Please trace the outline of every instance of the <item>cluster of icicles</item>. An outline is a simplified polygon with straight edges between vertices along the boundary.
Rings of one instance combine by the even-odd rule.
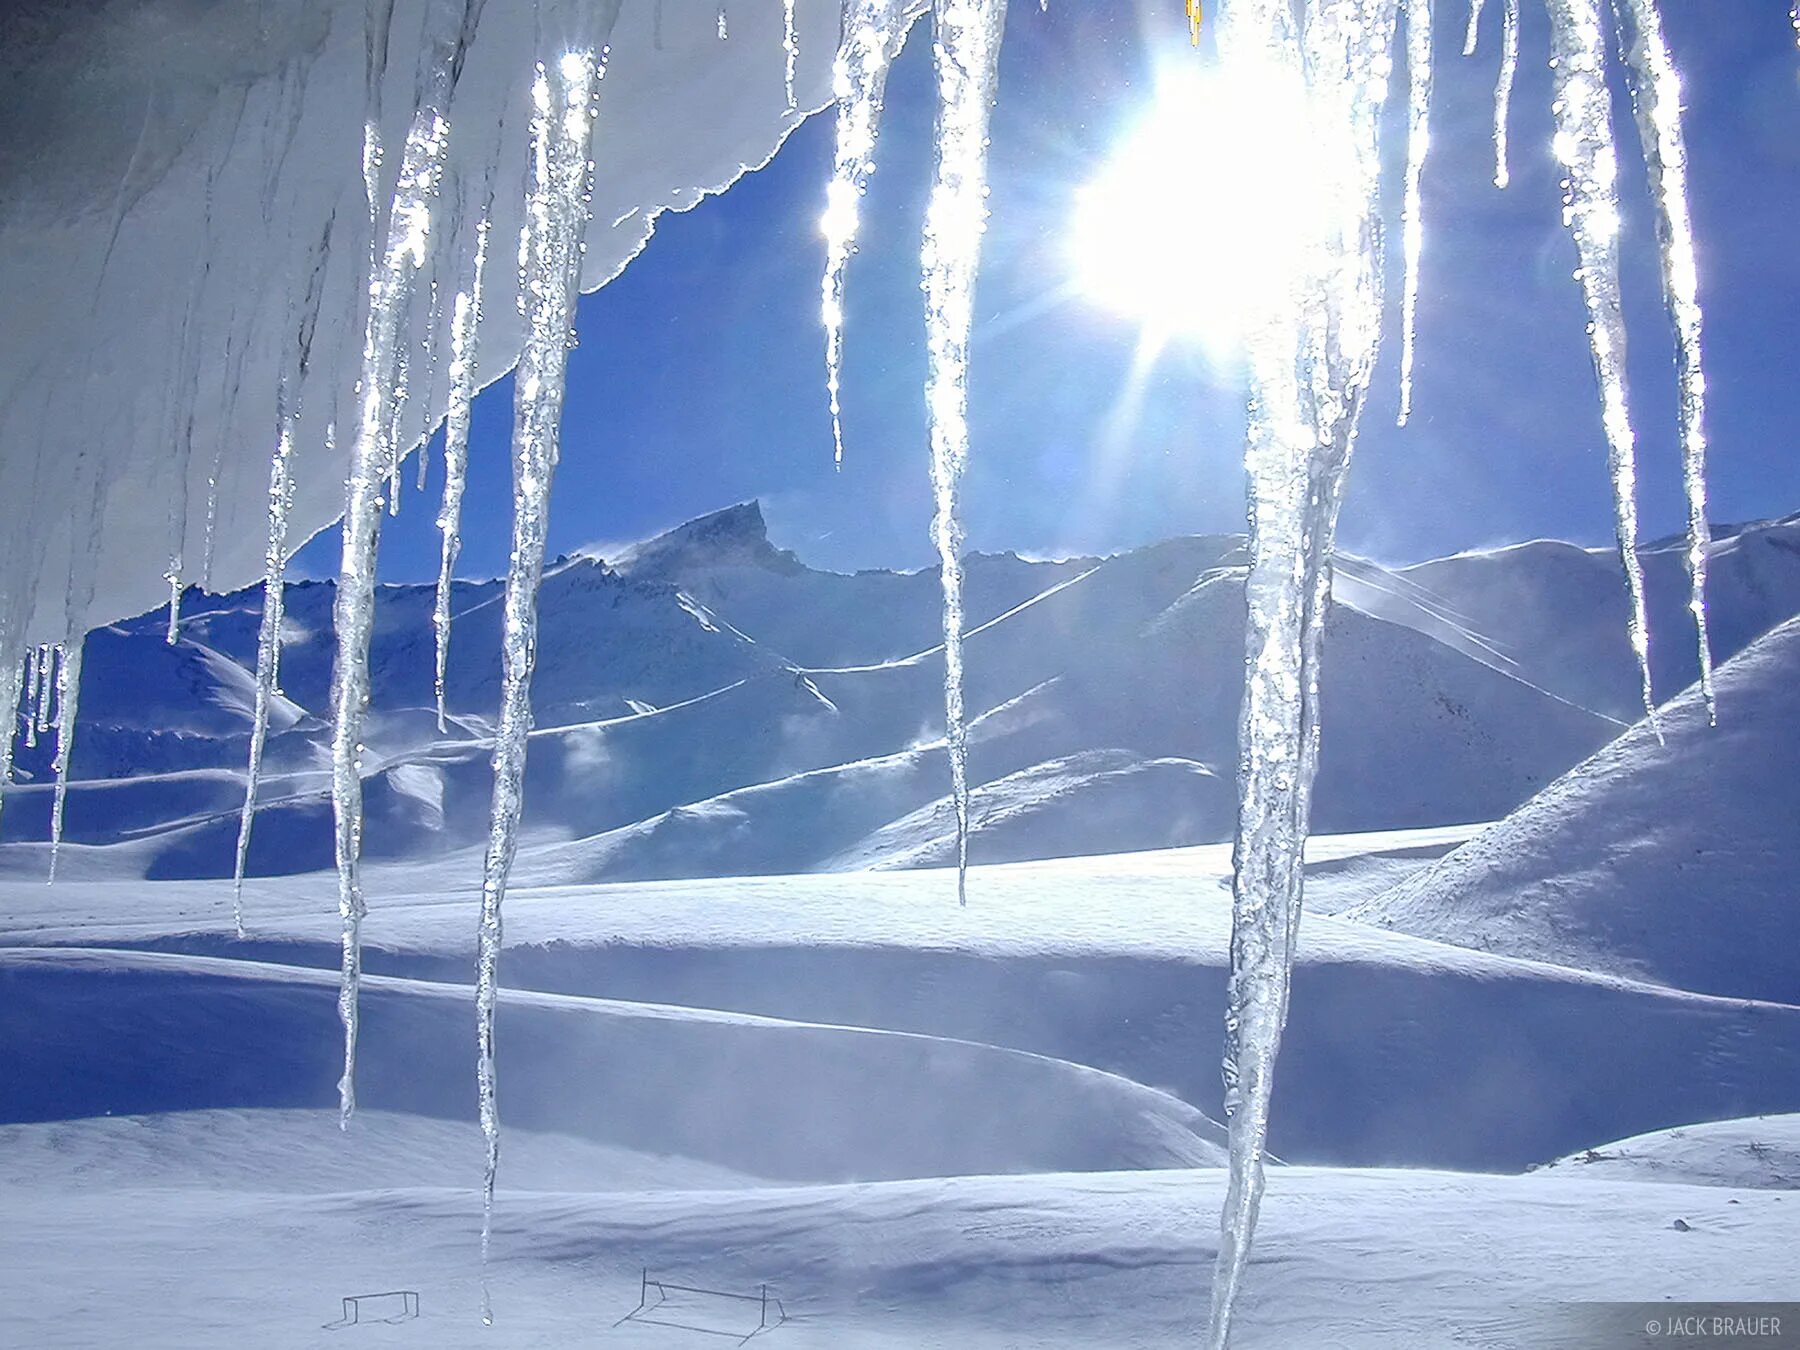
[[[1295,127],[1319,173],[1312,219],[1297,223],[1287,285],[1273,287],[1247,340],[1250,567],[1225,1077],[1231,1167],[1213,1295],[1209,1343],[1224,1347],[1259,1208],[1269,1107],[1301,904],[1302,858],[1318,744],[1320,652],[1340,491],[1382,337],[1380,133],[1396,43],[1403,49],[1409,91],[1402,215],[1401,422],[1412,410],[1413,330],[1423,238],[1419,185],[1429,143],[1434,0],[1228,0],[1213,19],[1221,61],[1269,106],[1243,110],[1248,126]],[[431,397],[438,378],[438,281],[431,280],[431,332],[416,344],[402,323],[423,269],[455,276],[447,321],[449,349],[441,563],[434,615],[438,717],[443,726],[445,669],[492,201],[493,177],[442,192],[453,95],[483,0],[433,0],[422,45],[415,106],[390,193],[383,193],[380,93],[394,0],[369,0],[364,147],[368,259],[359,395],[349,457],[332,702],[333,793],[342,934],[343,1119],[354,1111],[362,888],[361,736],[369,697],[368,661],[381,516],[397,508],[408,385]],[[495,744],[492,823],[481,889],[477,991],[479,1114],[487,1145],[482,1246],[485,1260],[500,1153],[494,1018],[503,906],[522,805],[539,580],[594,166],[589,142],[605,67],[605,29],[618,7],[568,0],[532,75],[529,175],[519,258],[526,343],[517,368],[513,434],[514,542],[504,596],[502,701]],[[986,214],[986,155],[1006,0],[934,0],[937,159],[920,257],[926,294],[932,531],[942,568],[947,744],[958,833],[958,896],[965,900],[969,811],[964,722],[959,485],[969,447],[966,403],[973,290]],[[1552,25],[1555,138],[1601,400],[1634,650],[1654,720],[1634,499],[1634,451],[1620,294],[1618,170],[1608,85],[1606,0],[1544,0]],[[1674,328],[1693,598],[1707,708],[1712,696],[1704,601],[1707,540],[1701,323],[1677,79],[1655,0],[1609,0],[1650,182],[1666,305]],[[835,70],[836,157],[821,224],[826,251],[822,304],[835,457],[843,460],[840,388],[846,274],[874,156],[886,75],[912,17],[910,0],[846,0]],[[307,293],[279,386],[252,745],[236,858],[236,923],[270,709],[276,695],[293,450],[320,296]],[[69,638],[4,665],[0,701],[25,706],[24,740],[56,735],[51,872],[59,843],[81,668],[80,587],[71,586]],[[1507,115],[1519,56],[1520,0],[1504,0],[1495,107],[1496,185],[1507,185]],[[784,0],[783,60],[790,109],[794,107],[795,3]],[[1471,0],[1465,51],[1474,54],[1485,0]],[[5,738],[0,773],[10,782],[13,740]],[[172,581],[170,641],[180,586]]]

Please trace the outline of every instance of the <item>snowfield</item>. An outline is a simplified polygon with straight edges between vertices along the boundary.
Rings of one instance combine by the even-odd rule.
[[[322,739],[332,586],[290,586],[293,633],[237,938],[230,880],[259,595],[194,599],[175,648],[154,615],[95,635],[59,883],[45,887],[47,785],[10,792],[0,862],[0,1207],[0,1341],[36,1346],[145,1345],[323,1345],[349,1334],[424,1345],[674,1345],[748,1333],[741,1301],[679,1294],[667,1311],[695,1333],[631,1322],[644,1268],[666,1282],[743,1292],[770,1283],[793,1318],[768,1335],[819,1347],[1189,1346],[1205,1320],[1223,1180],[1219,1050],[1230,932],[1231,760],[1242,580],[1236,539],[1179,540],[1102,560],[970,560],[975,871],[958,909],[943,745],[931,724],[941,676],[931,573],[821,573],[771,545],[755,505],[742,505],[599,558],[565,558],[547,576],[528,820],[507,910],[498,1031],[504,1139],[492,1278],[498,1330],[479,1327],[480,1140],[473,1087],[476,907],[493,727],[480,715],[499,679],[496,586],[459,584],[448,733],[430,715],[428,590],[388,588],[375,637],[359,1117],[336,1130],[338,919]],[[1249,1347],[1593,1346],[1602,1332],[1560,1300],[1791,1298],[1800,1104],[1800,987],[1786,926],[1794,865],[1791,692],[1800,579],[1786,520],[1725,533],[1719,551],[1720,719],[1710,731],[1691,695],[1610,744],[1632,689],[1629,656],[1599,636],[1619,598],[1558,614],[1547,599],[1590,555],[1546,544],[1398,571],[1346,559],[1332,625],[1321,821],[1380,827],[1315,837],[1270,1145],[1278,1156],[1237,1332]],[[327,1332],[345,1294],[416,1288],[420,1321]],[[1680,589],[1663,547],[1648,557],[1656,604]]]
[[[0,1091],[1,1292],[8,1341],[39,1346],[107,1344],[128,1307],[133,1341],[147,1346],[328,1345],[343,1294],[419,1289],[422,1319],[358,1332],[416,1345],[677,1345],[716,1339],[627,1322],[644,1267],[666,1281],[754,1293],[769,1282],[794,1318],[770,1336],[822,1348],[1190,1345],[1205,1312],[1221,1191],[1216,1050],[1228,934],[1227,847],[980,866],[967,911],[955,908],[953,872],[918,870],[528,888],[510,898],[499,1029],[505,1138],[493,1268],[496,1333],[477,1318],[480,1149],[470,1077],[473,896],[451,867],[378,869],[369,921],[360,1112],[346,1137],[336,1129],[335,900],[328,876],[259,879],[248,887],[249,940],[231,937],[229,883],[0,882],[0,1034],[15,1053]],[[1318,913],[1306,919],[1275,1123],[1273,1172],[1240,1331],[1246,1346],[1589,1346],[1594,1333],[1559,1300],[1791,1298],[1791,1247],[1800,1237],[1793,1122],[1800,1111],[1800,1007],[1709,997],[1613,975],[1468,950]],[[1458,828],[1315,839],[1309,866],[1318,905],[1346,909],[1374,879],[1420,874],[1472,832]],[[747,1333],[737,1302],[682,1295],[688,1324]]]

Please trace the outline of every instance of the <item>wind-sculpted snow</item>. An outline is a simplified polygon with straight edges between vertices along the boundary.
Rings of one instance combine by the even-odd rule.
[[[1610,971],[1713,994],[1794,1002],[1800,995],[1790,956],[1800,943],[1800,916],[1791,902],[1800,796],[1791,767],[1800,756],[1800,697],[1793,674],[1800,656],[1800,622],[1790,620],[1720,668],[1717,728],[1711,727],[1699,685],[1665,707],[1662,743],[1643,722],[1454,853],[1353,912],[1360,917],[1440,940],[1563,964]]]
[[[1219,1162],[1218,1128],[1191,1106],[1123,1078],[1046,1057],[947,1039],[690,1008],[512,992],[500,1010],[508,1039],[509,1114],[519,1125],[651,1153],[672,1154],[774,1181],[820,1182],[1003,1172],[1204,1166]],[[329,1103],[334,981],[327,971],[127,952],[0,952],[0,982],[7,988],[0,1024],[20,1051],[0,1089],[0,1119],[15,1121],[188,1108],[321,1107]],[[364,1104],[456,1121],[475,1115],[466,1085],[467,987],[371,977],[366,981]],[[108,1058],[74,1079],[59,1067],[104,1040]],[[669,1095],[670,1073],[678,1068],[679,1101]]]

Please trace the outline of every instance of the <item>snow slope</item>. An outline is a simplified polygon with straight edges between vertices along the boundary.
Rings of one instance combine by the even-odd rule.
[[[86,1193],[7,1188],[8,1222],[0,1233],[0,1319],[19,1344],[62,1348],[129,1341],[150,1350],[324,1346],[346,1337],[412,1346],[663,1347],[722,1342],[720,1336],[617,1321],[640,1304],[640,1275],[753,1295],[766,1282],[790,1315],[770,1343],[833,1350],[1077,1350],[1190,1346],[1204,1322],[1222,1171],[966,1178],[796,1189],[545,1195],[503,1193],[497,1210],[493,1283],[496,1326],[480,1325],[476,1243],[479,1199],[467,1191],[412,1189],[320,1195],[291,1180],[330,1140],[273,1162],[266,1185],[244,1191],[99,1189]],[[1791,1295],[1791,1250],[1800,1237],[1800,1207],[1776,1193],[1540,1175],[1522,1177],[1281,1169],[1271,1180],[1235,1342],[1251,1350],[1359,1350],[1478,1344],[1488,1350],[1592,1350],[1640,1331],[1564,1305],[1564,1300],[1779,1299]],[[326,1333],[344,1295],[402,1287],[420,1292],[419,1321]],[[757,1307],[692,1297],[677,1303],[680,1325],[742,1336],[757,1325]]]
[[[1352,911],[1355,917],[1461,945],[1628,975],[1723,996],[1791,1000],[1800,996],[1792,955],[1800,946],[1795,847],[1800,808],[1800,622],[1790,620],[1737,656],[1717,676],[1719,726],[1710,728],[1695,690],[1664,710],[1661,744],[1650,725],[1641,723],[1502,821],[1436,863]]]
[[[1229,933],[1227,846],[980,866],[959,910],[950,873],[925,870],[525,888],[510,898],[500,1028],[505,1145],[490,1277],[498,1326],[480,1327],[479,1200],[467,984],[472,967],[474,895],[453,861],[377,864],[368,931],[361,1113],[346,1137],[334,1128],[336,907],[327,879],[297,875],[249,882],[250,941],[232,939],[228,883],[139,881],[117,859],[129,844],[71,850],[71,881],[0,880],[0,1033],[12,1054],[0,1091],[0,1341],[36,1346],[315,1347],[347,1336],[429,1346],[675,1346],[683,1332],[619,1320],[639,1304],[641,1276],[753,1295],[766,1282],[793,1318],[774,1335],[823,1350],[1061,1350],[1192,1345],[1207,1305],[1224,1171],[1215,1164],[1216,1052]],[[1272,1142],[1291,1165],[1273,1169],[1237,1339],[1249,1348],[1447,1346],[1565,1350],[1632,1341],[1578,1300],[1784,1299],[1800,1215],[1784,1182],[1792,1114],[1800,1109],[1800,1007],[1724,999],[1454,947],[1314,912],[1305,919]],[[1428,866],[1465,828],[1314,839],[1310,882],[1323,908],[1346,908],[1376,874]],[[417,1289],[420,1320],[327,1332],[346,1294]],[[669,1306],[682,1326],[747,1335],[744,1303],[686,1294]],[[1574,1156],[1522,1176],[1492,1175]]]
[[[935,575],[929,572],[836,574],[814,570],[770,542],[759,508],[746,502],[646,541],[562,560],[545,580],[527,822],[535,836],[520,859],[521,879],[584,880],[787,872],[856,865],[915,865],[941,858],[946,815]],[[1177,539],[1107,558],[1043,564],[1000,554],[970,558],[969,693],[979,817],[974,856],[983,861],[1220,841],[1231,829],[1224,768],[1234,765],[1242,588],[1237,539]],[[1334,707],[1317,807],[1321,829],[1356,830],[1493,819],[1613,735],[1615,724],[1527,683],[1487,646],[1474,619],[1452,628],[1392,571],[1346,559],[1326,691]],[[138,844],[143,876],[218,876],[230,869],[244,750],[239,704],[262,601],[255,589],[227,597],[188,596],[181,643],[167,648],[159,613],[104,632],[76,753],[67,837],[91,844]],[[499,681],[497,583],[460,583],[448,683],[452,727],[440,734],[432,714],[428,588],[383,587],[373,645],[374,706],[366,767],[372,856],[432,858],[486,838],[492,717]],[[270,742],[251,873],[304,871],[331,864],[322,708],[331,670],[331,583],[289,586],[282,680],[291,703]],[[42,839],[48,825],[47,744],[24,754],[7,836]],[[16,848],[0,844],[0,866],[20,865]]]
[[[715,1009],[818,1025],[877,1027],[1049,1056],[1162,1089],[1215,1117],[1220,1108],[1216,1057],[1229,941],[1229,846],[982,867],[971,877],[969,909],[955,907],[953,876],[937,870],[526,888],[510,896],[503,974],[509,988]],[[1509,1168],[1539,1163],[1603,1140],[1700,1119],[1800,1109],[1800,1008],[1705,997],[1557,966],[1486,955],[1317,914],[1303,927],[1273,1146],[1292,1161]],[[309,877],[254,881],[245,893],[250,941],[232,939],[228,883],[0,883],[0,911],[13,917],[0,942],[38,947],[75,943],[312,968],[326,981],[336,966],[338,922],[331,887]],[[411,980],[467,982],[473,969],[474,886],[439,884],[428,866],[403,864],[374,876],[365,955],[368,970]],[[1315,867],[1444,843],[1437,832],[1316,841]],[[335,1075],[326,1044],[309,1089],[327,1093]],[[452,1047],[461,1056],[464,1008],[451,1004]]]
[[[722,1012],[518,992],[505,998],[500,1021],[507,1118],[527,1128],[559,1132],[641,1152],[669,1153],[761,1177],[811,1181],[1013,1171],[1189,1166],[1220,1161],[1216,1127],[1173,1098],[1091,1069],[983,1045],[883,1031],[803,1024]],[[321,1107],[331,1100],[336,1026],[336,975],[263,964],[92,950],[0,951],[0,1032],[13,1050],[0,1094],[0,1120],[13,1121],[193,1108]],[[467,988],[379,978],[365,985],[359,1097],[375,1108],[472,1121]]]
[[[1641,713],[1638,679],[1627,636],[1628,604],[1615,550],[1541,540],[1424,562],[1397,572],[1409,594],[1420,594],[1453,624],[1475,623],[1485,644],[1527,679],[1576,702],[1634,722]],[[1800,609],[1800,515],[1751,524],[1715,524],[1708,559],[1708,625],[1716,659],[1721,662]],[[1652,541],[1641,550],[1652,639],[1651,658],[1658,699],[1672,698],[1698,678],[1683,538]]]
[[[1585,1150],[1551,1164],[1549,1170],[1608,1180],[1636,1180],[1731,1187],[1800,1190],[1800,1116],[1780,1115],[1707,1122],[1658,1131]]]

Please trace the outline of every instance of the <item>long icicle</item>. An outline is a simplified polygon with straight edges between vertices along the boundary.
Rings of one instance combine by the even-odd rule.
[[[320,238],[309,251],[306,290],[294,324],[291,349],[285,358],[289,365],[277,382],[276,445],[272,458],[268,491],[269,523],[265,554],[263,606],[259,629],[255,695],[250,746],[234,863],[233,917],[236,936],[244,936],[242,891],[271,710],[279,690],[280,634],[284,617],[288,523],[293,499],[292,457],[311,365],[311,352],[322,301],[324,277],[335,225],[335,213],[328,220]],[[335,424],[328,424],[324,445],[327,461],[335,457]]]
[[[42,644],[29,644],[26,649],[21,710],[24,727],[25,746],[35,748],[37,735],[37,719],[36,701],[40,685],[39,664],[43,650]]]
[[[367,911],[360,880],[363,815],[361,779],[362,735],[369,699],[369,657],[384,482],[392,471],[397,448],[391,440],[392,380],[414,277],[428,248],[432,207],[450,132],[445,116],[461,52],[473,25],[446,23],[453,11],[441,2],[427,11],[437,22],[428,38],[427,79],[406,139],[378,263],[370,278],[359,388],[358,416],[343,526],[342,562],[334,607],[337,648],[332,685],[332,784],[342,943],[339,1009],[345,1037],[344,1071],[340,1083],[340,1123],[346,1128],[354,1109],[361,967],[361,922]],[[480,0],[466,0],[464,13],[479,8]],[[370,123],[372,141],[379,147],[379,135]]]
[[[1555,151],[1564,168],[1564,219],[1575,242],[1580,260],[1579,278],[1589,316],[1590,349],[1601,396],[1619,554],[1626,577],[1629,603],[1629,638],[1639,671],[1643,704],[1654,726],[1657,720],[1649,663],[1649,640],[1643,576],[1638,550],[1635,449],[1626,378],[1626,332],[1620,291],[1618,169],[1605,67],[1605,38],[1599,0],[1547,0],[1551,17],[1555,83]]]
[[[244,936],[242,893],[271,707],[278,688],[281,626],[284,618],[286,550],[289,515],[293,499],[292,463],[296,418],[287,406],[287,380],[281,380],[278,440],[272,459],[268,492],[269,521],[263,580],[263,605],[258,640],[255,700],[244,799],[240,814],[234,864],[233,915],[235,932],[240,939]],[[334,449],[328,434],[327,455]]]
[[[440,284],[435,273],[439,256],[434,252],[433,261],[434,273],[429,283],[429,297],[427,329],[424,339],[425,374],[421,396],[422,421],[415,488],[422,493],[427,485],[430,461],[429,452],[431,423],[436,406],[439,354],[438,330],[442,321]]]
[[[1503,190],[1510,185],[1508,140],[1511,98],[1519,60],[1520,0],[1505,0],[1503,22],[1502,55],[1495,88],[1494,110],[1495,186]]]
[[[784,78],[786,105],[791,112],[797,109],[796,82],[798,47],[796,20],[796,0],[783,0],[783,26]]]
[[[1696,628],[1701,687],[1709,721],[1716,724],[1713,666],[1706,607],[1707,555],[1712,539],[1707,515],[1705,403],[1706,387],[1702,359],[1703,316],[1698,293],[1698,269],[1688,187],[1687,154],[1680,114],[1680,84],[1656,5],[1649,0],[1617,0],[1631,20],[1621,43],[1631,78],[1633,99],[1654,205],[1664,299],[1675,333],[1684,483],[1688,521],[1686,555],[1691,584],[1689,606]]]
[[[1424,233],[1421,181],[1430,141],[1429,122],[1433,85],[1432,56],[1433,0],[1405,0],[1407,65],[1409,85],[1408,133],[1402,220],[1404,271],[1401,325],[1400,403],[1397,424],[1404,427],[1411,416],[1416,342],[1416,319]]]
[[[934,52],[939,94],[934,182],[926,216],[922,256],[926,302],[928,369],[926,391],[935,510],[931,533],[939,556],[943,594],[946,736],[957,825],[958,900],[965,905],[970,824],[963,680],[962,548],[959,488],[968,453],[967,396],[969,342],[973,315],[973,289],[986,217],[987,138],[1006,9],[1005,0],[937,0],[934,12]]]
[[[0,814],[3,814],[6,791],[12,787],[15,751],[20,732],[20,713],[27,682],[31,648],[21,651],[21,643],[9,635],[0,644],[0,709],[4,709],[5,724],[0,730],[0,781]]]
[[[834,463],[841,469],[843,458],[840,394],[842,370],[845,280],[849,259],[855,250],[860,214],[860,201],[871,173],[886,80],[902,17],[900,0],[855,0],[846,12],[842,43],[833,68],[833,94],[837,101],[836,151],[833,176],[820,226],[826,241],[826,266],[822,283],[822,318],[826,333],[827,384],[834,444]]]
[[[435,672],[434,685],[438,730],[447,731],[446,678],[452,623],[451,604],[454,569],[461,549],[460,524],[467,472],[471,415],[477,372],[477,358],[485,266],[492,199],[491,185],[486,193],[476,230],[472,273],[468,288],[458,293],[453,304],[451,342],[450,390],[446,421],[444,489],[437,523],[441,536],[440,565],[434,601]]]
[[[1474,56],[1478,49],[1479,27],[1484,8],[1485,0],[1470,0],[1469,15],[1462,55],[1467,56]]]
[[[57,708],[54,729],[56,734],[53,767],[54,787],[49,839],[50,853],[48,881],[55,882],[63,833],[71,758],[75,734],[85,635],[82,631],[72,631],[62,647],[62,655],[57,671]]]
[[[49,732],[52,726],[56,664],[61,654],[60,644],[39,644],[38,680],[34,701],[33,724],[35,732],[39,735]]]
[[[1303,896],[1304,850],[1318,750],[1320,661],[1330,586],[1330,556],[1342,484],[1379,347],[1382,294],[1379,131],[1398,16],[1397,0],[1309,10],[1300,29],[1286,0],[1240,0],[1222,19],[1219,43],[1226,66],[1269,108],[1246,119],[1270,140],[1256,152],[1306,175],[1312,204],[1262,297],[1264,312],[1246,338],[1251,398],[1247,440],[1251,564],[1246,580],[1246,675],[1241,712],[1230,973],[1223,1071],[1229,1134],[1229,1176],[1211,1299],[1208,1345],[1225,1350],[1260,1208],[1275,1066],[1285,1022]]]
[[[55,883],[66,810],[73,747],[78,723],[78,707],[85,639],[96,588],[99,542],[102,538],[105,501],[102,486],[96,477],[87,476],[85,486],[87,506],[84,519],[71,521],[68,582],[65,598],[66,633],[56,673],[55,751],[53,761],[54,788],[50,826],[48,882]]]
[[[500,1147],[495,1030],[503,904],[516,847],[531,718],[530,687],[536,653],[537,601],[546,544],[550,492],[557,461],[568,357],[590,210],[590,134],[603,66],[588,49],[569,51],[539,67],[533,90],[530,175],[520,250],[520,302],[526,326],[525,344],[515,376],[513,545],[504,598],[502,699],[493,752],[494,782],[490,834],[484,864],[477,970],[478,1108],[486,1147],[481,1244],[483,1321],[493,1323],[487,1275]]]

